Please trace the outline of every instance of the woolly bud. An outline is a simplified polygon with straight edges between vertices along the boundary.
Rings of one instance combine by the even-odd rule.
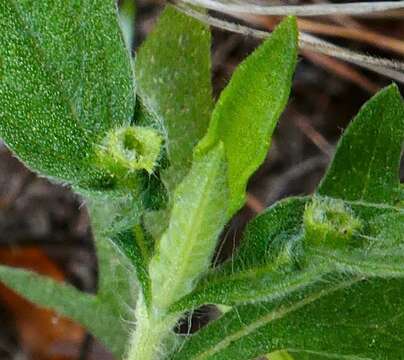
[[[156,166],[160,154],[162,142],[162,138],[154,129],[145,127],[134,126],[112,129],[106,136],[102,144],[99,148],[98,155],[100,163],[114,174],[119,175],[123,173],[132,173],[141,170],[146,170],[150,175]]]
[[[341,248],[351,243],[352,237],[362,229],[362,222],[355,215],[350,207],[341,200],[328,198],[322,198],[314,197],[312,201],[307,205],[304,214],[305,240],[307,244],[318,246],[325,246],[335,248]]]

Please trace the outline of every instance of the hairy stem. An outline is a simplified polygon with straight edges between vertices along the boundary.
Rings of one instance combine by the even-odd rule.
[[[136,310],[136,327],[130,339],[128,354],[126,360],[159,360],[165,358],[165,356],[171,349],[174,336],[172,329],[178,318],[177,316],[166,316],[156,311],[149,311],[146,307],[143,298],[140,298]]]

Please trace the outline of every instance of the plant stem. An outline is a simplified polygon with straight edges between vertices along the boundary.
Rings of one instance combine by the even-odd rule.
[[[140,298],[136,310],[136,327],[130,340],[128,355],[126,359],[129,360],[158,360],[163,359],[168,351],[167,344],[170,339],[170,334],[174,335],[172,332],[172,328],[175,324],[177,320],[177,316],[165,316],[157,311],[149,311],[146,307],[143,298]]]

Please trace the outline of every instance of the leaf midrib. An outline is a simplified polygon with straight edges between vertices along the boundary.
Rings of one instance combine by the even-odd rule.
[[[347,204],[350,205],[365,207],[373,208],[383,210],[391,210],[397,212],[401,214],[404,214],[404,208],[398,207],[390,204],[382,203],[377,203],[369,202],[361,200],[349,200],[339,197],[331,197],[323,195],[319,195],[319,197],[324,198],[330,198],[338,200],[341,200]]]
[[[307,350],[303,349],[287,348],[286,351],[294,353],[294,352],[299,353],[304,353],[323,356],[331,359],[346,360],[372,360],[374,359],[360,357],[353,355],[345,355],[334,353],[333,353],[318,351]]]
[[[191,358],[193,360],[201,360],[206,359],[224,349],[237,340],[248,335],[259,328],[269,323],[282,318],[318,300],[324,296],[328,295],[334,292],[348,287],[361,280],[361,277],[356,277],[348,281],[343,282],[326,290],[323,289],[288,307],[284,306],[267,314],[251,323],[242,329],[224,338],[213,347]]]
[[[403,266],[392,266],[388,264],[383,264],[379,262],[375,262],[367,261],[372,258],[370,253],[367,256],[367,260],[362,260],[361,259],[347,256],[344,256],[340,254],[334,254],[327,252],[322,251],[317,249],[316,251],[317,255],[328,261],[330,260],[337,264],[338,264],[355,269],[356,267],[355,273],[364,274],[369,277],[376,277],[374,276],[383,277],[404,277],[404,270]]]
[[[383,112],[381,116],[383,121],[379,121],[376,138],[375,142],[377,143],[372,148],[372,153],[366,175],[364,181],[362,192],[360,197],[360,201],[364,199],[367,193],[369,183],[371,176],[371,170],[373,169],[373,165],[376,155],[376,148],[377,150],[379,144],[380,134],[384,121],[384,114]]]
[[[237,273],[228,276],[224,275],[219,278],[214,279],[201,287],[196,288],[195,294],[202,294],[209,291],[213,288],[222,284],[242,280],[255,279],[259,276],[267,274],[267,272],[274,266],[264,266],[266,267],[249,269],[247,272]],[[327,274],[328,264],[322,267],[315,267],[294,273],[286,274],[286,276],[290,275],[286,279],[288,283],[288,289],[283,291],[282,293],[289,293],[295,291],[301,287],[318,279]],[[230,301],[229,298],[226,302],[222,303],[226,305],[233,304],[245,304],[257,301],[262,301],[278,297],[274,293],[279,288],[284,288],[285,286],[284,282],[280,280],[280,282],[267,287],[265,294],[263,292],[253,298],[246,300],[244,295],[240,301]],[[172,311],[183,310],[189,309],[186,302],[179,301],[172,306]],[[198,300],[194,303],[190,300],[192,306],[202,305],[203,304],[214,300],[208,296],[202,299],[202,301]],[[234,293],[231,291],[230,295]]]
[[[189,224],[187,231],[182,232],[183,236],[182,237],[189,240],[183,241],[185,245],[181,253],[183,256],[176,255],[175,259],[179,261],[180,266],[175,267],[177,270],[175,276],[170,277],[176,281],[173,281],[170,286],[169,280],[166,283],[165,289],[177,289],[178,284],[182,282],[189,266],[192,254],[200,234],[200,226],[203,221],[204,217],[202,214],[206,212],[206,208],[211,202],[210,197],[206,195],[212,187],[211,185],[215,180],[216,177],[209,172],[203,190],[200,194],[202,200],[193,215],[187,223]],[[198,228],[198,232],[192,231]],[[168,294],[173,290],[165,292]],[[168,306],[172,305],[171,301]],[[190,238],[194,241],[189,241]],[[172,283],[177,283],[173,286]]]

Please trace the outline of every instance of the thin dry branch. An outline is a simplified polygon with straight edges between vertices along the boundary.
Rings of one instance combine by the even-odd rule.
[[[404,83],[404,63],[397,60],[391,60],[384,58],[377,58],[367,55],[339,47],[329,42],[308,34],[299,32],[299,44],[300,48],[318,52],[330,56],[358,65],[398,81]],[[176,7],[181,11],[205,23],[228,31],[242,34],[247,36],[251,36],[263,39],[269,36],[270,32],[255,29],[228,21],[222,20],[193,9],[183,4],[177,4]],[[252,16],[243,19],[243,20],[252,21]],[[258,17],[254,17],[255,22],[264,17]]]
[[[377,47],[396,52],[401,55],[404,55],[404,41],[391,37],[379,34],[379,33],[366,29],[348,28],[341,26],[321,23],[303,19],[298,19],[299,30],[300,29],[307,32],[338,37],[360,41]]]
[[[284,5],[280,6],[266,5],[257,5],[251,2],[244,0],[242,4],[219,0],[181,0],[185,3],[198,6],[228,14],[241,13],[245,13],[259,15],[278,15],[283,16],[287,15],[306,16],[318,16],[340,14],[359,15],[385,11],[389,10],[404,9],[404,1],[369,2],[363,2],[339,4],[321,4],[299,5]]]

